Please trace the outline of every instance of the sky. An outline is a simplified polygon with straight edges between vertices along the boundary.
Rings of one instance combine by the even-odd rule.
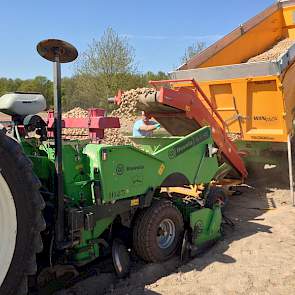
[[[72,43],[81,54],[95,38],[97,41],[108,27],[112,27],[122,38],[126,38],[135,51],[135,61],[139,72],[154,71],[170,71],[180,65],[180,60],[184,53],[186,48],[197,41],[204,41],[208,46],[276,1],[274,0],[202,0],[188,0],[184,1],[168,0],[111,0],[67,0],[51,1],[29,0],[0,0],[1,13],[0,22],[0,77],[28,79],[40,75],[52,78],[52,65],[37,54],[36,46],[39,41],[50,38],[62,39]],[[62,65],[62,76],[71,76],[74,72],[74,63]]]

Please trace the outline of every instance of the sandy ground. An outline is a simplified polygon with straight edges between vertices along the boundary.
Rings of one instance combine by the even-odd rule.
[[[227,229],[225,238],[217,244],[205,254],[178,268],[177,272],[146,286],[146,290],[150,290],[152,294],[253,294],[295,294],[295,259],[293,253],[295,249],[295,209],[284,202],[290,197],[288,192],[279,190],[262,193],[250,193],[233,199],[227,213],[235,223],[234,231]],[[262,212],[255,209],[246,209],[258,207],[263,208],[269,206],[277,205],[277,209]]]
[[[234,228],[227,225],[223,226],[225,233],[222,239],[204,253],[184,264],[176,257],[162,264],[145,264],[139,261],[133,262],[132,271],[128,278],[119,280],[105,269],[99,275],[89,278],[66,291],[57,294],[80,294],[85,295],[110,294],[161,294],[165,295],[192,294],[227,294],[294,294],[295,286],[295,238],[295,209],[291,204],[290,192],[286,189],[287,182],[283,185],[280,177],[287,180],[287,175],[279,175],[274,171],[271,178],[265,173],[250,182],[251,188],[242,187],[243,194],[238,196],[232,196],[225,213],[235,224]]]

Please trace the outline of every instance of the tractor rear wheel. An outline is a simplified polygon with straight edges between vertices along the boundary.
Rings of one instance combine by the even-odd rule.
[[[155,202],[152,206],[142,211],[138,216],[135,222],[135,226],[133,232],[133,245],[136,253],[144,260],[148,262],[158,262],[167,260],[175,254],[180,244],[183,234],[184,223],[183,222],[183,218],[179,210],[168,200],[161,200]]]
[[[41,212],[44,206],[44,202],[39,192],[40,184],[39,180],[34,176],[31,163],[23,153],[18,143],[12,139],[6,136],[4,132],[0,129],[0,232],[1,236],[0,247],[0,295],[20,295],[27,294],[27,277],[36,273],[37,269],[36,260],[36,254],[42,250],[42,242],[40,232],[44,229],[45,225]]]

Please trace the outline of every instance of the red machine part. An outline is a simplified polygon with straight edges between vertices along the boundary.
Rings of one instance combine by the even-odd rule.
[[[120,105],[121,101],[122,94],[125,92],[123,91],[120,89],[119,89],[117,94],[114,99],[115,99],[115,104]]]
[[[183,110],[185,113],[187,118],[195,120],[200,126],[211,126],[213,139],[223,155],[232,166],[240,173],[243,178],[247,177],[248,174],[243,161],[235,145],[226,134],[226,124],[218,112],[216,111],[208,98],[194,79],[189,80],[185,79],[186,80],[172,80],[150,81],[150,84],[159,90],[158,102],[164,105],[170,106],[177,109]],[[167,88],[160,85],[173,83],[173,89]],[[150,113],[156,120],[157,118],[157,113]],[[189,86],[181,86],[181,83],[189,83]],[[179,88],[177,85],[179,82]]]
[[[93,141],[97,141],[104,138],[104,129],[111,128],[120,128],[119,118],[111,117],[106,117],[106,111],[102,109],[94,108],[90,108],[92,109],[88,109],[88,117],[84,118],[62,118],[62,128],[81,128],[88,129],[89,133],[89,138]],[[53,110],[48,112],[47,127],[48,133],[48,137],[54,137],[54,114]]]

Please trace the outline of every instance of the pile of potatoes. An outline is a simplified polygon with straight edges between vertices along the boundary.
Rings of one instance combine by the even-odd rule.
[[[295,43],[295,41],[288,38],[287,38],[280,41],[271,48],[263,53],[249,59],[247,62],[254,62],[271,61],[275,61]]]
[[[63,136],[63,138],[68,139],[74,140],[75,139],[86,139],[88,136],[88,131],[87,129],[77,128],[63,128],[62,132]],[[65,118],[83,118],[88,117],[88,111],[83,109],[79,107],[77,107],[65,113],[63,113],[62,117]]]
[[[111,112],[110,116],[115,117],[119,117],[121,126],[119,129],[105,129],[105,138],[103,139],[103,143],[114,145],[122,145],[129,144],[133,145],[133,143],[126,135],[131,133],[133,125],[140,115],[140,111],[136,107],[139,95],[144,94],[148,94],[156,91],[151,88],[138,88],[136,89],[132,89],[123,93],[121,97],[121,102],[118,108]]]
[[[120,120],[121,127],[113,129],[105,129],[105,136],[101,143],[107,144],[118,145],[133,144],[126,134],[131,134],[133,125],[140,115],[140,111],[136,107],[139,95],[144,94],[149,94],[155,92],[155,89],[149,88],[138,88],[136,89],[132,89],[123,93],[121,97],[121,102],[118,108],[112,111],[108,116],[114,117],[118,117]],[[88,129],[81,129],[73,128],[67,129],[63,128],[63,137],[67,139],[86,139],[88,136]],[[63,114],[63,118],[84,118],[88,116],[88,111],[83,109],[79,107],[77,107]]]

